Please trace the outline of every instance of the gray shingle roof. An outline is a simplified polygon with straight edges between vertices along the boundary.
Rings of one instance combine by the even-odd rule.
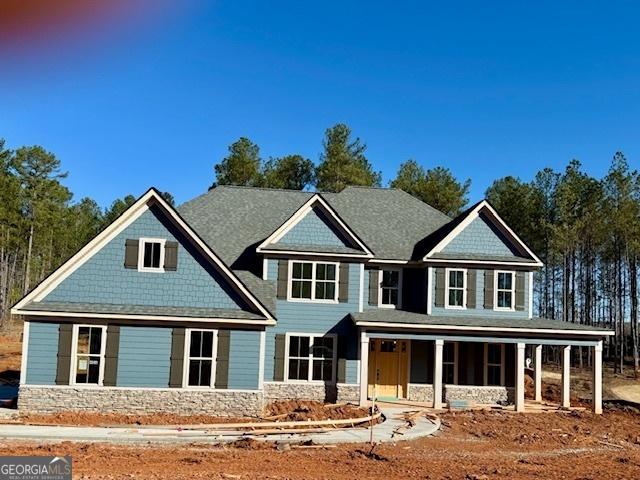
[[[220,186],[178,207],[179,213],[224,261],[232,267],[244,255],[252,255],[255,248],[281,225],[312,196],[311,192],[243,187]],[[348,187],[339,193],[327,193],[321,194],[337,213],[366,245],[372,250],[376,258],[406,260],[413,258],[416,246],[421,240],[451,221],[449,217],[401,190],[363,187]]]
[[[354,322],[367,322],[425,325],[434,325],[476,327],[511,328],[548,329],[563,330],[577,332],[586,330],[607,332],[611,330],[591,326],[543,318],[535,318],[531,319],[518,317],[506,317],[502,318],[486,317],[464,317],[460,316],[454,317],[428,315],[399,310],[379,309],[373,309],[358,313],[352,313],[351,316]]]
[[[172,316],[190,318],[197,318],[255,320],[264,320],[264,316],[243,310],[188,307],[159,306],[137,305],[102,304],[74,302],[44,302],[31,302],[22,308],[23,310],[34,311],[43,311],[77,313],[116,314]]]
[[[322,246],[306,245],[284,244],[274,243],[264,247],[265,250],[282,251],[290,251],[316,253],[328,253],[347,254],[359,256],[366,256],[366,254],[361,250],[356,249],[344,246]]]
[[[428,258],[432,259],[451,260],[453,259],[458,260],[482,261],[509,262],[529,263],[533,265],[537,264],[533,259],[524,257],[516,256],[485,255],[479,254],[465,254],[461,253],[449,254],[440,252],[433,254]]]

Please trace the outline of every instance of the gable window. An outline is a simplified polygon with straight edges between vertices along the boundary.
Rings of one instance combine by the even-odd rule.
[[[188,329],[185,336],[186,348],[186,359],[185,363],[186,375],[182,377],[187,379],[185,386],[194,387],[213,387],[215,379],[215,362],[217,346],[217,330]]]
[[[505,361],[505,355],[504,344],[487,343],[485,346],[485,360],[484,381],[485,385],[494,386],[499,386],[504,385],[505,381],[504,365]]]
[[[457,342],[445,342],[443,348],[443,383],[448,384],[457,384],[458,379],[457,370],[458,344]]]
[[[139,240],[138,261],[138,271],[151,271],[160,272],[164,271],[164,259],[165,239],[142,238]]]
[[[446,308],[457,309],[466,309],[466,291],[467,273],[465,269],[446,269]]]
[[[335,371],[337,348],[336,350],[337,337],[333,335],[321,335],[287,334],[285,367],[286,371],[286,379],[290,381],[316,381],[333,382],[335,377]]]
[[[106,342],[106,326],[73,325],[73,332],[72,378],[73,384],[80,385],[86,384],[93,385],[102,385],[104,372],[104,358]]]
[[[494,304],[496,310],[514,310],[515,290],[514,272],[506,271],[497,271],[495,275],[495,300]]]
[[[381,276],[379,298],[380,299],[379,306],[381,307],[389,307],[391,308],[400,306],[400,295],[401,271],[396,269],[381,270]]]
[[[336,302],[338,293],[337,282],[337,273],[338,263],[316,262],[290,261],[289,300],[296,300],[323,301],[332,302]]]

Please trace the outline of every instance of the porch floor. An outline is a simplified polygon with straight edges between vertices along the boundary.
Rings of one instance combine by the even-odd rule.
[[[572,411],[586,411],[587,408],[578,406],[567,408],[561,408],[560,404],[547,401],[538,402],[527,399],[525,402],[525,413],[542,413],[557,412],[560,410],[569,412]],[[412,407],[434,412],[448,410],[447,406],[439,410],[433,409],[431,402],[414,402],[407,400],[400,399],[395,401],[383,400],[376,401],[376,405],[381,409],[403,407]],[[486,410],[503,411],[507,412],[512,411],[515,413],[514,405],[484,404],[477,404],[475,406],[463,409],[452,409],[455,410]],[[371,406],[371,400],[367,404]]]

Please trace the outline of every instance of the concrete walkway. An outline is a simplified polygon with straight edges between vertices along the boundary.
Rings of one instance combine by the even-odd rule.
[[[294,443],[311,441],[316,444],[362,443],[370,441],[370,430],[366,428],[341,428],[322,433],[263,435],[218,435],[212,431],[180,430],[176,427],[130,428],[124,427],[42,426],[0,424],[0,439],[11,440],[27,440],[45,442],[73,441],[78,442],[105,442],[118,444],[155,443],[208,443],[213,444],[231,442],[246,438],[263,441]],[[434,434],[440,427],[440,420],[432,421],[423,416],[416,420],[416,425],[409,429],[401,428],[401,433],[395,432],[401,427],[406,426],[406,422],[395,417],[411,409],[404,408],[386,408],[381,411],[386,420],[374,426],[373,437],[374,442],[393,442],[403,440],[410,440]]]

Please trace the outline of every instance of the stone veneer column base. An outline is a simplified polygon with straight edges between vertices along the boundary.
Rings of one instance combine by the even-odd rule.
[[[415,402],[432,403],[433,401],[433,385],[429,384],[416,384],[412,383],[408,385],[408,391],[407,400]]]
[[[24,385],[19,388],[18,408],[21,412],[47,414],[68,411],[79,411],[99,413],[137,414],[166,413],[182,415],[205,414],[219,416],[258,416],[262,413],[264,402],[263,391],[235,390],[195,390],[164,388],[85,387],[51,386],[34,386]]]
[[[463,385],[445,385],[445,401],[452,400],[466,400],[473,401],[477,404],[501,404],[512,403],[514,399],[514,390],[512,387],[498,386],[485,386]]]

